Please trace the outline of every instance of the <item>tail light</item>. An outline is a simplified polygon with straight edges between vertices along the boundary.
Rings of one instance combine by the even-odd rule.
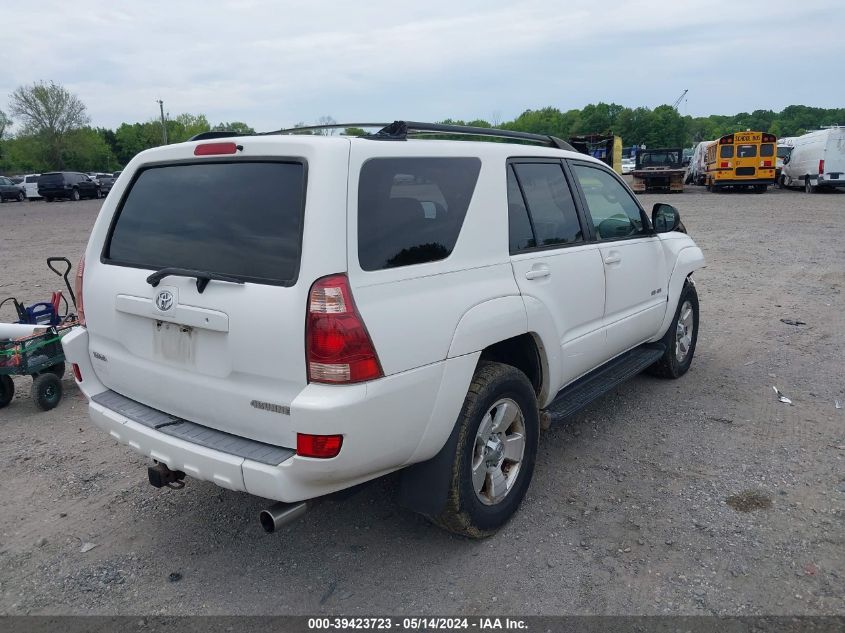
[[[339,384],[355,383],[374,379],[384,376],[373,344],[354,302],[346,275],[338,274],[321,278],[315,282],[310,291],[306,321],[306,356],[308,380],[312,382]]]
[[[82,382],[82,377],[80,368],[77,363],[72,363],[71,365],[73,374],[77,382]]]
[[[314,435],[299,433],[297,435],[297,454],[304,457],[322,458],[323,459],[336,457],[339,453],[341,449],[343,439],[343,435]]]
[[[772,161],[770,160],[764,160],[762,164],[763,167],[771,167],[772,165]]]
[[[722,161],[720,164],[720,168],[729,168],[730,164],[728,161]]]
[[[818,168],[818,172],[820,175],[824,173],[824,159],[820,159],[819,162]]]
[[[78,320],[80,325],[84,326],[86,325],[84,309],[83,292],[83,279],[85,264],[85,258],[84,253],[78,264],[75,280],[75,289],[76,305]]]

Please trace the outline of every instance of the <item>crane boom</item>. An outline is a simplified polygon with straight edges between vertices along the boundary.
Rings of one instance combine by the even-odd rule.
[[[688,89],[684,89],[680,96],[674,102],[672,107],[677,110],[679,105],[688,92]]]

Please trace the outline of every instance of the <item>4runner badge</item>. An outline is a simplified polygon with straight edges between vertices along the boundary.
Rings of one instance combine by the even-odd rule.
[[[156,306],[160,311],[165,312],[171,309],[174,304],[174,297],[172,292],[168,290],[162,290],[156,295],[155,302]]]

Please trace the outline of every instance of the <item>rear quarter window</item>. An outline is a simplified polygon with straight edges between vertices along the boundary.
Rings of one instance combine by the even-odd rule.
[[[478,158],[444,158],[377,158],[368,160],[362,167],[359,181],[358,202],[358,255],[361,269],[371,271],[443,260],[450,255],[458,238],[480,171],[481,163]]]
[[[136,175],[117,211],[103,255],[103,262],[155,270],[167,267],[176,267],[231,275],[246,281],[279,285],[292,285],[298,276],[305,195],[305,164],[298,162],[240,162],[196,163],[150,167]]]

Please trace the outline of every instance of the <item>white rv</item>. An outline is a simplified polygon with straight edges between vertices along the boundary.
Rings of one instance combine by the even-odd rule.
[[[794,138],[792,150],[785,159],[779,183],[783,187],[803,187],[809,194],[821,188],[845,187],[845,126],[833,126]]]
[[[785,158],[791,153],[794,143],[797,137],[783,137],[778,139],[777,143],[776,164],[776,182],[779,182]]]
[[[707,167],[706,166],[706,158],[707,148],[716,141],[702,141],[696,145],[688,167],[688,172],[686,180],[686,184],[705,185]]]

